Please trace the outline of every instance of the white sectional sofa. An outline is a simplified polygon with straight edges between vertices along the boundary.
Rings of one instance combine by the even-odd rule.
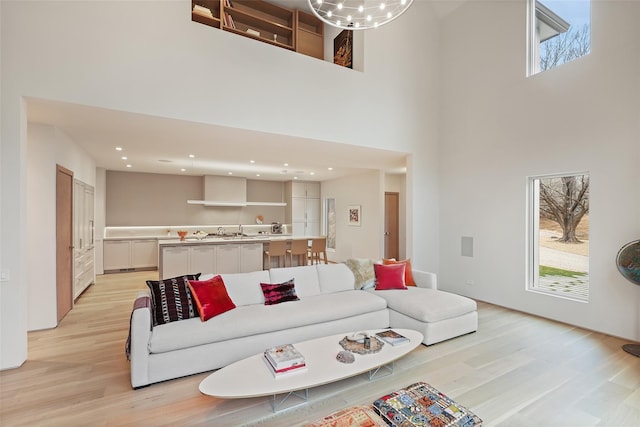
[[[328,264],[274,269],[254,272],[222,275],[228,294],[237,307],[203,322],[199,317],[153,326],[151,308],[139,303],[149,295],[142,292],[138,295],[131,318],[130,340],[131,384],[135,388],[166,380],[216,369],[279,344],[297,342],[338,333],[390,327],[416,329],[424,335],[424,343],[428,345],[477,330],[477,314],[475,301],[461,296],[437,290],[436,276],[432,273],[413,271],[417,286],[404,290],[387,290],[383,291],[354,289],[354,275],[345,264]],[[298,300],[272,305],[265,305],[260,283],[281,283],[294,278]]]

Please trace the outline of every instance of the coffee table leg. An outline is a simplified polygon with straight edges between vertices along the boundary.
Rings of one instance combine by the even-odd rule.
[[[395,365],[395,362],[391,362],[391,363],[377,367],[375,370],[370,370],[369,373],[369,381],[375,380],[389,376],[393,374]],[[384,375],[378,375],[378,374],[381,370],[387,373]]]
[[[272,395],[270,401],[272,408],[274,413],[284,409],[288,409],[304,404],[308,402],[308,389],[303,389],[305,390],[292,391],[285,394],[281,400],[277,401],[277,395]],[[282,405],[291,397],[296,397],[302,400],[301,402],[282,408]]]

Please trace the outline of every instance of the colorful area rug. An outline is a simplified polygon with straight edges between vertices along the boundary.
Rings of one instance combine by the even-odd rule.
[[[482,420],[470,410],[459,404],[428,384],[419,382],[384,396],[376,400],[371,407],[363,406],[355,406],[335,412],[307,426],[308,427],[375,427],[382,426],[405,427],[427,426],[432,427],[469,427],[482,425]]]
[[[371,407],[363,406],[354,406],[333,413],[313,423],[305,425],[307,427],[388,427],[388,424],[381,418],[377,415]]]

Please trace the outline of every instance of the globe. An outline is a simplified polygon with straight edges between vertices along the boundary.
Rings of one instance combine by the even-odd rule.
[[[636,240],[628,243],[621,248],[618,253],[616,259],[616,265],[621,274],[628,280],[637,285],[640,285],[640,240]],[[636,356],[640,357],[640,344],[627,344],[622,346],[625,351]]]
[[[628,243],[621,248],[617,255],[616,262],[619,271],[624,277],[636,285],[640,285],[640,240],[636,240]]]

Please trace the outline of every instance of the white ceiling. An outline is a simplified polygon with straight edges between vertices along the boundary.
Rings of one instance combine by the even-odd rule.
[[[285,181],[294,179],[320,181],[361,173],[375,169],[383,170],[389,173],[403,173],[406,162],[406,153],[341,144],[185,121],[38,99],[27,99],[28,122],[52,125],[61,130],[95,159],[97,166],[109,170],[169,174],[200,175],[227,175],[230,171],[233,175],[254,179]],[[122,151],[116,151],[116,147],[122,147]]]

